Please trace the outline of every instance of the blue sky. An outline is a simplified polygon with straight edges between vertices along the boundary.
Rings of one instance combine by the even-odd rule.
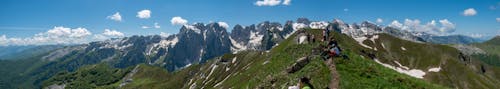
[[[0,36],[4,35],[6,39],[13,38],[29,38],[40,33],[46,33],[57,26],[73,29],[80,28],[84,28],[89,31],[94,35],[103,33],[105,29],[123,33],[125,36],[138,35],[148,35],[164,33],[177,33],[181,25],[174,25],[170,22],[172,18],[178,16],[188,21],[189,24],[196,22],[208,23],[221,21],[230,24],[230,29],[237,24],[248,25],[266,21],[271,21],[284,22],[288,20],[295,20],[300,17],[305,17],[315,21],[331,21],[336,18],[340,19],[348,23],[359,23],[363,21],[367,21],[376,22],[377,18],[383,19],[382,25],[389,25],[393,20],[397,20],[402,23],[407,19],[414,20],[418,19],[422,25],[433,20],[437,21],[446,19],[454,25],[455,32],[452,34],[466,34],[464,35],[479,34],[485,36],[490,36],[497,35],[500,31],[500,21],[496,21],[500,16],[500,0],[482,0],[478,1],[466,0],[290,0],[289,5],[284,5],[282,0],[277,5],[271,6],[267,5],[261,6],[256,5],[257,0],[0,0]],[[137,17],[138,12],[142,10],[150,10],[150,17],[146,19]],[[118,12],[121,17],[121,21],[117,21],[107,18],[107,17]],[[465,10],[470,8],[474,9],[475,13],[464,15]],[[158,23],[161,28],[154,28],[154,23]],[[140,27],[147,26],[152,28],[144,29]]]

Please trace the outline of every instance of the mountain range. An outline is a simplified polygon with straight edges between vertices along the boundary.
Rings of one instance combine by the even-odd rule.
[[[417,88],[438,88],[442,87],[459,88],[493,88],[498,87],[500,77],[494,76],[500,73],[498,69],[500,64],[498,48],[498,37],[486,42],[471,37],[460,35],[440,36],[419,32],[413,32],[390,27],[386,27],[365,21],[360,24],[347,24],[340,20],[336,19],[330,22],[322,21],[310,21],[305,18],[300,18],[295,21],[288,21],[283,25],[277,22],[266,21],[261,23],[247,26],[235,25],[229,33],[228,28],[216,23],[184,25],[177,34],[166,36],[153,35],[147,36],[135,36],[105,40],[83,44],[65,46],[61,45],[14,47],[4,47],[0,49],[10,52],[0,55],[2,71],[10,71],[1,73],[0,88],[20,88],[61,87],[61,85],[71,88],[86,81],[81,75],[93,75],[102,73],[110,78],[102,79],[103,84],[85,85],[80,85],[106,88],[113,87],[143,88],[160,84],[162,83],[157,81],[169,82],[166,86],[181,88],[202,88],[206,87],[223,88],[242,88],[250,86],[257,88],[274,87],[281,88],[297,83],[295,79],[306,76],[311,79],[312,85],[318,88],[329,87],[327,83],[321,83],[332,79],[322,80],[316,80],[325,77],[334,77],[339,75],[329,75],[328,65],[324,63],[316,52],[309,52],[322,44],[318,42],[303,44],[294,40],[303,40],[304,32],[319,40],[322,28],[331,31],[334,38],[340,41],[340,47],[346,51],[347,59],[335,60],[336,68],[340,75],[340,87],[347,87],[356,88],[352,83],[363,80],[372,81],[373,79],[367,77],[389,77],[395,80],[383,80],[383,78],[374,78],[391,83],[398,81],[409,86],[404,85],[400,87]],[[281,73],[298,60],[304,57],[311,61],[297,73]],[[367,65],[378,65],[376,66],[354,66],[348,62],[361,64],[365,61],[369,61]],[[236,81],[247,78],[247,83],[240,84]],[[362,69],[362,71],[349,69],[344,67],[352,67]],[[155,80],[159,77],[172,78],[167,80]],[[468,52],[477,48],[482,52]],[[248,78],[251,74],[255,75],[253,80]],[[96,78],[100,80],[99,76],[92,76],[88,79]],[[157,75],[148,76],[150,72]],[[316,74],[323,76],[311,76]],[[5,57],[12,54],[15,56]],[[225,76],[235,76],[230,78]],[[287,82],[291,80],[296,82]],[[174,86],[178,84],[183,86]]]

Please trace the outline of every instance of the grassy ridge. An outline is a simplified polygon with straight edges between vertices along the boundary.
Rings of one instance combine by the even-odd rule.
[[[393,70],[387,68],[369,59],[365,59],[365,58],[353,53],[347,52],[346,54],[352,57],[348,60],[344,59],[336,60],[337,69],[341,76],[340,87],[346,89],[379,89],[383,88],[400,89],[445,89],[447,88],[439,85],[433,84],[422,80],[399,73]]]
[[[478,67],[475,65],[466,66],[456,58],[458,51],[450,47],[444,45],[440,45],[413,43],[395,38],[381,33],[380,39],[376,39],[376,43],[364,41],[367,45],[378,48],[378,52],[361,46],[354,40],[346,35],[338,33],[331,33],[349,58],[348,60],[339,58],[335,59],[336,68],[340,75],[330,75],[330,71],[327,66],[317,53],[313,53],[313,49],[325,43],[295,44],[296,33],[269,51],[245,51],[234,54],[226,54],[208,61],[203,64],[194,64],[178,71],[169,72],[160,67],[142,64],[138,67],[138,72],[132,77],[133,81],[123,87],[128,89],[141,88],[153,89],[172,88],[179,89],[184,88],[221,88],[225,89],[230,88],[285,88],[297,84],[300,78],[310,78],[310,82],[314,88],[327,88],[332,76],[340,76],[340,88],[352,89],[377,88],[395,88],[399,89],[420,88],[442,89],[447,87],[468,88],[474,87],[479,88],[494,88],[498,80],[490,79],[497,76],[486,76],[478,74],[475,69],[469,67]],[[428,73],[423,80],[408,76],[397,72],[381,65],[368,58],[369,53],[373,53],[383,61],[390,64],[390,61],[398,61],[407,66],[424,70],[431,67],[436,67],[440,66],[442,70],[436,73]],[[309,63],[295,73],[286,73],[287,69],[301,57],[307,57],[311,59]],[[315,34],[315,39],[321,39],[321,30],[315,29],[306,29],[307,33]],[[120,82],[126,80],[121,80],[96,88],[116,87]],[[402,45],[407,49],[407,51],[401,50]],[[381,44],[386,44],[387,49],[383,48]],[[80,82],[72,81],[78,83],[87,83],[85,82]],[[58,82],[49,82],[49,84]]]
[[[101,88],[108,88],[117,87],[112,84],[116,83],[129,72],[131,68],[121,69],[113,68],[108,65],[102,63],[100,64],[85,66],[81,68],[74,72],[69,72],[65,71],[58,73],[53,77],[43,82],[43,86],[48,86],[53,84],[62,85],[66,85],[66,87],[64,88],[75,89],[80,89]]]

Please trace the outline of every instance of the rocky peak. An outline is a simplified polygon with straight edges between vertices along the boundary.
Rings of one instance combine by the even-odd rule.
[[[311,21],[309,19],[305,18],[298,18],[297,21],[297,23],[300,23],[307,24],[307,25],[311,23]]]

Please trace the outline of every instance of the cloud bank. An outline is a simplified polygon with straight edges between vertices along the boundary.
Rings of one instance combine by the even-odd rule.
[[[398,28],[398,29],[416,32],[425,32],[430,34],[439,35],[447,35],[447,34],[455,32],[455,24],[446,19],[443,19],[436,22],[437,21],[433,20],[424,24],[421,24],[421,21],[417,19],[412,20],[410,19],[405,19],[404,23],[400,23],[399,21],[395,20],[388,25],[390,27]]]

